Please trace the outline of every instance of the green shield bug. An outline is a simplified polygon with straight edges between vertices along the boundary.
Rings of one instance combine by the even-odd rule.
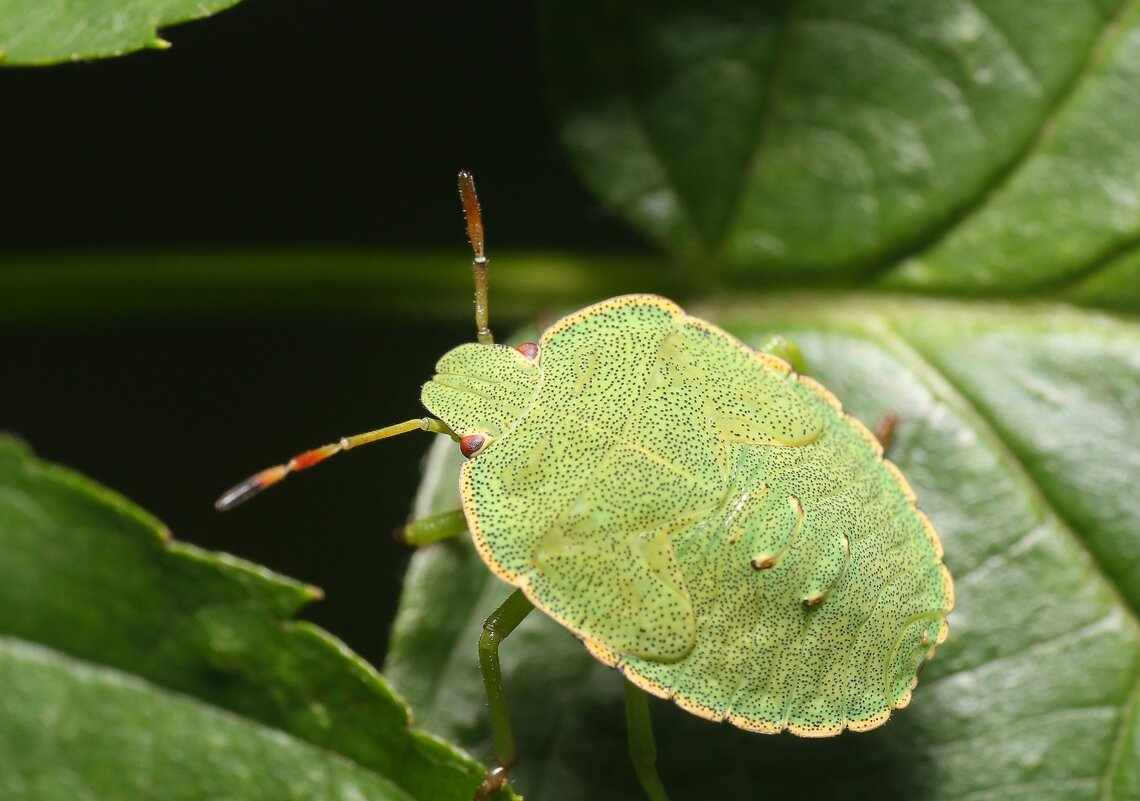
[[[536,342],[513,347],[495,344],[488,326],[487,272],[482,225],[471,175],[460,173],[460,188],[474,254],[478,338],[443,355],[420,397],[434,417],[417,418],[306,452],[238,484],[216,503],[226,510],[289,474],[356,446],[417,429],[450,435],[468,458],[458,475],[463,509],[411,523],[403,530],[408,543],[421,545],[468,530],[488,569],[516,589],[487,620],[479,645],[497,762],[475,793],[482,800],[504,785],[516,755],[499,668],[498,646],[535,606],[570,630],[598,660],[624,673],[632,755],[639,778],[650,799],[666,798],[653,762],[654,746],[644,692],[671,699],[690,713],[752,731],[821,737],[875,728],[910,700],[919,669],[945,638],[954,592],[937,534],[875,435],[844,411],[830,391],[774,355],[750,348],[716,326],[686,314],[673,302],[653,295],[630,295],[603,301],[558,320]]]

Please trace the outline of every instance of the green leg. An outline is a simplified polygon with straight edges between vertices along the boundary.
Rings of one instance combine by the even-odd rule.
[[[520,589],[515,591],[485,620],[478,648],[480,664],[491,718],[494,750],[497,765],[486,774],[475,795],[475,801],[485,801],[506,783],[510,770],[517,761],[518,755],[510,723],[505,690],[502,681],[498,652],[499,645],[522,621],[532,611],[533,606]]]
[[[806,363],[801,350],[795,341],[780,335],[773,335],[766,338],[757,349],[778,357],[788,362],[796,372],[804,375],[808,374]]]
[[[795,341],[780,335],[772,335],[764,339],[757,350],[771,354],[788,362],[796,372],[805,375],[809,375],[806,363],[801,350]],[[891,412],[885,412],[879,420],[874,432],[885,453],[890,449],[899,420],[898,415]]]
[[[669,801],[656,769],[656,748],[648,703],[648,695],[625,679],[626,714],[628,734],[629,754],[640,782],[650,801]]]
[[[455,510],[428,516],[411,522],[393,532],[393,537],[399,542],[418,547],[424,546],[462,533],[467,530],[467,524],[463,510]]]

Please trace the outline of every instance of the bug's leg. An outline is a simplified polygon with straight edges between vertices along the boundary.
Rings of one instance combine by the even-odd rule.
[[[517,761],[517,750],[510,724],[505,690],[502,681],[498,651],[499,645],[522,621],[533,610],[533,605],[518,588],[484,622],[478,648],[480,665],[488,702],[491,719],[494,752],[497,763],[484,777],[475,795],[475,801],[487,801],[491,795],[505,785],[510,770]]]
[[[639,780],[648,798],[652,801],[668,801],[668,797],[658,774],[656,766],[657,753],[648,703],[648,695],[625,678],[626,718],[627,722],[629,753]]]
[[[757,349],[776,356],[788,362],[798,374],[808,375],[807,365],[801,350],[795,341],[781,335],[772,335],[763,340]],[[875,428],[874,433],[882,446],[884,453],[888,451],[895,434],[899,421],[898,415],[892,412],[886,412],[880,418]]]
[[[874,430],[875,435],[879,441],[885,454],[887,453],[894,438],[900,419],[898,415],[892,412],[887,412],[882,414]]]
[[[462,533],[467,530],[467,523],[464,512],[460,509],[431,515],[410,522],[394,531],[393,536],[398,542],[417,547],[421,547]]]
[[[801,350],[795,341],[781,335],[772,335],[763,340],[757,349],[776,356],[788,362],[798,374],[808,375],[807,365]],[[884,453],[888,451],[895,434],[899,421],[898,415],[892,412],[886,412],[880,418],[875,428],[874,433],[882,446]]]
[[[765,339],[757,349],[761,351],[778,357],[789,363],[796,372],[804,375],[808,374],[807,365],[800,348],[795,341],[781,335],[771,335]]]

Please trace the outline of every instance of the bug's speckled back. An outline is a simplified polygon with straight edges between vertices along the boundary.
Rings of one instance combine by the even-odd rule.
[[[754,730],[820,736],[876,726],[909,700],[918,668],[945,637],[954,594],[936,534],[903,479],[866,428],[843,412],[831,393],[774,357],[753,351],[726,333],[656,296],[637,295],[608,300],[562,319],[544,335],[535,364],[498,353],[504,375],[538,376],[521,382],[512,399],[534,393],[527,409],[461,470],[461,492],[475,544],[489,567],[582,639],[599,660],[622,669],[634,683],[699,715]],[[495,418],[489,394],[443,392],[428,383],[424,404],[461,434],[472,419]]]

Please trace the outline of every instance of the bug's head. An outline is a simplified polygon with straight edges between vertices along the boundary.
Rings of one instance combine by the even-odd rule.
[[[477,342],[459,346],[443,356],[436,365],[436,375],[422,388],[421,399],[425,407],[448,426],[459,440],[464,456],[472,456],[510,428],[530,405],[539,391],[539,346],[529,342],[516,348],[495,344],[488,323],[488,292],[487,259],[484,253],[484,228],[472,176],[463,171],[459,175],[459,189],[474,257],[473,264]]]
[[[488,442],[506,431],[529,407],[539,391],[540,368],[537,347],[531,343],[515,348],[503,345],[468,343],[460,346],[445,354],[436,365],[436,375],[422,387],[421,400],[426,408],[450,427],[458,436],[483,435]]]
[[[458,347],[443,356],[437,364],[437,374],[422,388],[422,402],[437,418],[418,418],[349,437],[298,454],[286,462],[263,470],[236,485],[222,495],[214,505],[221,511],[231,509],[295,472],[322,462],[332,456],[364,444],[416,430],[429,431],[459,439],[462,452],[470,457],[488,445],[519,419],[539,392],[539,346],[531,342],[515,348],[494,344],[488,321],[488,284],[482,220],[472,175],[462,171],[459,175],[459,187],[474,257],[473,261],[477,342]]]

